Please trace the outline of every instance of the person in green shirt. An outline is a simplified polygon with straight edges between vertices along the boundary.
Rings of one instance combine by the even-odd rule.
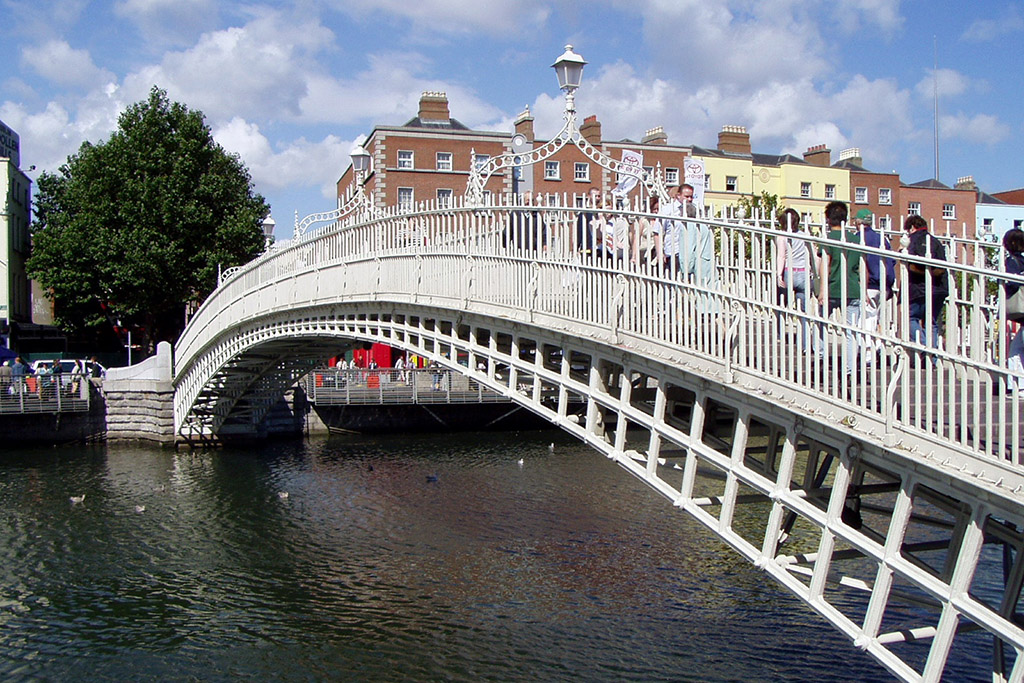
[[[819,300],[827,304],[823,316],[827,318],[836,310],[840,311],[840,319],[845,322],[846,351],[843,357],[843,370],[848,377],[856,366],[860,335],[855,335],[854,330],[860,328],[861,314],[861,253],[831,243],[823,249],[820,266],[821,280]],[[833,201],[825,206],[825,217],[829,229],[828,238],[837,243],[860,244],[860,235],[852,224],[847,224],[848,210],[845,202]]]

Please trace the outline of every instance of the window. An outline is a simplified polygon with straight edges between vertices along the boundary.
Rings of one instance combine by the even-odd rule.
[[[864,204],[868,203],[868,187],[855,187],[854,202]]]
[[[407,150],[398,150],[398,169],[414,169],[414,156],[413,151]]]
[[[666,184],[670,185],[674,185],[679,184],[679,168],[665,168],[665,180]]]
[[[800,196],[803,198],[811,198],[811,182],[801,182],[800,187]]]
[[[991,218],[984,218],[983,221],[983,226],[986,228],[991,229],[993,226],[993,219]]]
[[[401,209],[412,209],[414,200],[414,193],[413,188],[405,187],[398,187],[398,207]]]
[[[877,226],[880,231],[886,231],[891,229],[891,220],[890,216],[886,215],[887,216],[879,216],[877,219]]]
[[[544,180],[560,180],[559,163],[558,161],[546,161],[544,168]]]
[[[813,214],[809,212],[804,212],[801,216],[801,220],[804,225],[809,225],[813,224]]]
[[[574,165],[574,180],[578,182],[590,182],[590,165],[584,162],[576,162]]]
[[[920,202],[909,202],[908,205],[908,215],[920,215],[921,207]]]
[[[1013,219],[1013,228],[1016,229],[1020,229],[1024,228],[1024,220],[1019,219],[1015,219],[1014,221]]]
[[[737,177],[733,176],[726,176],[726,182],[725,180],[726,188],[725,188],[727,192],[738,192],[738,186]]]
[[[453,193],[453,189],[447,189],[439,188],[436,192],[438,207],[441,208],[450,208]]]
[[[436,152],[436,169],[440,171],[452,171],[452,152]]]
[[[474,163],[477,170],[482,170],[484,166],[488,163],[490,158],[489,155],[483,154],[476,154],[474,158]],[[516,167],[517,171],[520,167]]]
[[[892,194],[890,188],[880,188],[878,191],[878,200],[880,205],[892,205]]]
[[[831,200],[836,198],[836,186],[833,184],[825,184],[825,199],[829,199]]]
[[[956,220],[956,208],[955,204],[945,203],[943,206],[943,213],[942,215],[944,220]]]
[[[712,189],[711,188],[711,177],[709,174],[705,174],[704,179],[704,187],[708,190]]]

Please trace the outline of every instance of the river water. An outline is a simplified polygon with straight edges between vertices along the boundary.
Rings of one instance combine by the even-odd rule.
[[[189,452],[130,447],[70,447],[5,451],[0,457],[0,680],[27,680],[546,681],[890,681],[880,666],[664,499],[587,447],[551,432],[525,433],[313,438],[300,442],[271,442],[254,449]]]

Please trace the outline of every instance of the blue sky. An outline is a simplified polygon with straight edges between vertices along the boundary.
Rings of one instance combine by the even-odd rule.
[[[0,0],[0,118],[22,136],[22,166],[54,171],[83,141],[100,142],[116,127],[117,116],[128,104],[145,99],[153,84],[167,90],[171,98],[203,112],[218,141],[247,163],[258,191],[270,201],[279,237],[289,237],[294,215],[333,209],[334,183],[348,164],[350,148],[377,124],[398,125],[415,116],[420,94],[427,89],[447,91],[453,116],[473,128],[508,131],[516,114],[529,104],[541,138],[559,130],[562,102],[551,65],[569,42],[588,62],[576,104],[581,115],[597,114],[606,139],[640,138],[646,129],[663,125],[671,143],[714,147],[722,125],[746,125],[756,152],[799,154],[814,144],[828,144],[836,160],[841,149],[859,147],[869,170],[898,171],[908,183],[933,177],[933,83],[939,94],[940,180],[950,185],[969,174],[989,193],[1024,186],[1024,107],[1020,106],[1024,80],[1024,4],[982,0],[971,3],[883,0],[371,0],[304,0],[258,3],[205,0]]]

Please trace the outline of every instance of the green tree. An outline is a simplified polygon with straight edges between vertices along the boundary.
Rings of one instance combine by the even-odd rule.
[[[258,255],[263,246],[261,222],[270,211],[263,197],[254,193],[250,175],[239,159],[215,143],[202,113],[169,101],[166,92],[154,86],[147,101],[132,104],[119,118],[118,129],[103,144],[84,143],[55,174],[43,173],[38,180],[29,271],[53,300],[57,323],[69,333],[88,334],[117,321],[145,328],[145,342],[150,349],[159,341],[174,341],[183,329],[188,307],[203,300],[216,287],[218,269],[242,264]]]
[[[770,220],[773,212],[777,212],[781,210],[778,196],[762,191],[761,195],[746,196],[740,197],[736,205],[743,213],[744,216],[752,219],[757,217],[763,220]]]

